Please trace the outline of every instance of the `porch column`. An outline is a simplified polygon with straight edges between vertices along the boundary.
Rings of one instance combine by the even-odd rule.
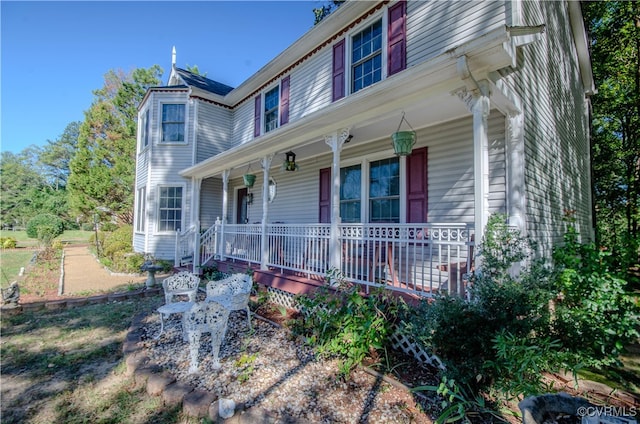
[[[262,211],[263,210],[261,226],[261,252],[262,250],[260,269],[263,270],[267,270],[268,268],[267,264],[269,255],[269,249],[267,236],[268,214],[269,184],[269,173],[274,154],[266,156],[261,160],[261,166],[263,170]]]
[[[489,158],[488,135],[488,116],[490,111],[489,84],[485,81],[476,82],[477,88],[471,91],[464,89],[457,92],[460,99],[465,102],[469,110],[473,115],[473,135],[474,157],[474,213],[476,240],[479,241],[483,234],[489,215]]]
[[[516,113],[507,115],[506,124],[506,157],[507,161],[506,165],[507,177],[507,209],[509,224],[515,226],[520,230],[522,234],[526,234],[526,206],[525,175],[524,136],[523,125],[524,117],[522,113]]]
[[[199,218],[200,214],[200,197],[202,181],[202,178],[194,178],[192,180],[192,209],[191,211],[192,221],[194,228],[194,241],[193,264],[193,272],[199,275],[200,269],[200,222]]]
[[[330,254],[329,261],[330,268],[341,271],[341,255],[342,251],[340,231],[341,218],[340,213],[340,188],[341,184],[340,177],[340,155],[343,145],[349,136],[349,129],[345,128],[338,132],[325,136],[325,143],[331,147],[333,153],[332,170],[331,201],[331,224],[329,250]]]
[[[228,187],[230,175],[231,170],[227,169],[222,171],[222,180],[223,184],[222,193],[222,218],[221,225],[220,229],[221,233],[218,239],[219,241],[218,252],[220,252],[220,258],[223,262],[226,258],[224,254],[225,254],[225,227],[228,220]]]

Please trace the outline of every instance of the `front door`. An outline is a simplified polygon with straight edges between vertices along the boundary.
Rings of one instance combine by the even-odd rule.
[[[242,188],[237,191],[236,219],[236,224],[244,224],[248,223],[248,188]]]

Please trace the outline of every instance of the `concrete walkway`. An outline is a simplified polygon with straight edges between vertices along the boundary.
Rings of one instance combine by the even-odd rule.
[[[142,283],[146,281],[146,274],[132,275],[112,274],[99,263],[92,254],[87,246],[79,245],[69,246],[64,248],[65,257],[64,262],[63,295],[79,295],[99,292],[104,291],[112,291],[121,289],[126,292],[128,284]],[[156,278],[159,283],[162,278]]]

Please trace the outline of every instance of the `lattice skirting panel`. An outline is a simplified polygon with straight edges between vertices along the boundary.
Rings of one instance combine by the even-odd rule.
[[[401,351],[422,363],[437,367],[441,369],[445,369],[444,363],[434,354],[431,354],[416,343],[409,337],[396,330],[391,337],[392,347],[397,350]],[[269,294],[269,300],[274,303],[287,308],[299,310],[298,306],[295,301],[293,294],[273,287],[268,287],[267,290]]]
[[[266,287],[269,295],[269,301],[284,307],[295,310],[299,310],[294,299],[295,295],[291,293],[275,288],[270,287]]]
[[[434,354],[431,354],[416,343],[409,337],[396,330],[391,336],[391,343],[393,348],[399,351],[401,351],[413,357],[421,363],[436,366],[441,369],[445,369],[445,367],[441,360]]]

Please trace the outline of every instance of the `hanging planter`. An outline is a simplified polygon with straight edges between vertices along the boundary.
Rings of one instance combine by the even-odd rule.
[[[243,177],[244,185],[248,188],[254,187],[253,186],[254,184],[256,179],[256,175],[254,174],[244,174]]]
[[[396,132],[391,135],[394,151],[397,156],[406,156],[411,154],[412,149],[416,142],[416,133],[408,122],[405,118],[404,111],[400,123]],[[399,131],[403,121],[411,128],[411,131]]]

